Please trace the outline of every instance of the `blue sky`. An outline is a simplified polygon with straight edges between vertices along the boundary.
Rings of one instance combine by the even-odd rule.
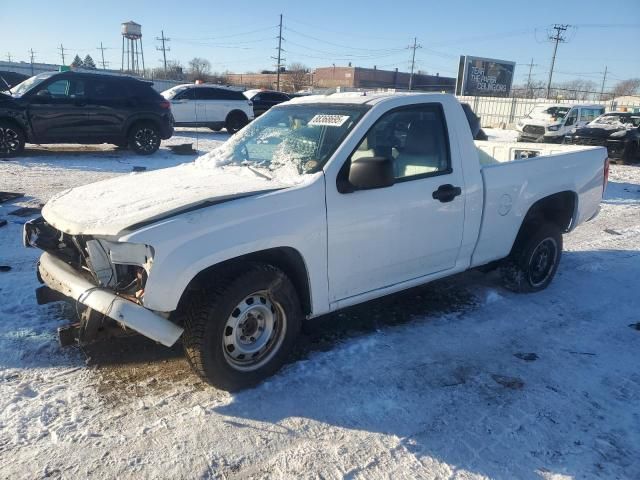
[[[406,48],[415,36],[423,47],[416,52],[417,68],[427,72],[455,76],[458,55],[465,54],[517,61],[516,82],[524,82],[533,57],[533,79],[546,80],[553,46],[546,40],[549,26],[556,22],[576,25],[567,32],[568,43],[560,44],[554,78],[561,81],[579,78],[600,83],[605,66],[609,68],[608,87],[620,79],[640,76],[640,0],[617,0],[613,2],[590,0],[502,0],[412,1],[394,2],[373,0],[365,2],[327,0],[310,3],[299,1],[246,1],[242,2],[115,0],[95,2],[72,0],[61,2],[32,0],[25,2],[10,2],[11,7],[0,9],[0,58],[4,60],[9,52],[14,59],[27,61],[29,48],[34,49],[36,61],[60,63],[58,46],[62,43],[69,54],[91,55],[98,62],[100,41],[106,46],[105,57],[112,68],[120,68],[120,22],[132,19],[142,25],[146,66],[160,66],[161,52],[156,50],[161,29],[170,39],[168,57],[186,64],[194,56],[207,57],[215,71],[253,71],[272,67],[271,55],[275,55],[278,15],[284,14],[284,43],[286,63],[301,62],[309,66],[346,65],[349,61],[358,66],[408,70],[410,52]]]

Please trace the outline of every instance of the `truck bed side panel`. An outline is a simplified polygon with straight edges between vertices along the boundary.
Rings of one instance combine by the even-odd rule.
[[[570,229],[594,216],[598,210],[603,191],[604,164],[607,154],[604,148],[591,148],[583,150],[497,164],[483,167],[482,172],[485,193],[483,219],[478,242],[472,260],[472,266],[478,266],[505,257],[509,254],[522,222],[532,205],[545,197],[561,192],[573,192],[576,196],[576,206]]]

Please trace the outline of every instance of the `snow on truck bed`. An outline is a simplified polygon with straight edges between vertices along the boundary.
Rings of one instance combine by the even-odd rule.
[[[38,252],[20,245],[21,218],[7,214],[17,207],[38,204],[58,191],[99,178],[121,175],[142,160],[124,153],[103,152],[59,154],[55,158],[31,155],[0,164],[0,191],[25,191],[26,198],[0,205],[0,217],[10,221],[0,229],[0,264],[13,267],[0,277],[0,478],[55,478],[451,478],[640,479],[637,447],[640,443],[640,375],[638,371],[640,304],[637,279],[640,275],[640,167],[613,165],[601,215],[565,237],[565,252],[556,279],[544,293],[517,296],[501,288],[496,276],[471,272],[330,316],[303,335],[296,357],[282,372],[255,389],[232,395],[209,388],[194,377],[178,348],[169,350],[137,337],[118,339],[99,348],[60,350],[55,341],[55,328],[69,321],[74,313],[60,305],[36,306],[33,293]],[[162,153],[148,165],[169,166],[173,160]]]

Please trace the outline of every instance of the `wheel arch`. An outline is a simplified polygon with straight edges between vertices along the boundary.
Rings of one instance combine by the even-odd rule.
[[[529,229],[543,222],[551,223],[558,226],[562,232],[567,232],[571,230],[575,217],[576,219],[578,208],[578,197],[576,193],[572,191],[563,191],[549,195],[538,200],[531,205],[523,219],[513,245],[512,250],[528,233]]]
[[[237,108],[230,111],[225,118],[225,124],[228,122],[232,115],[236,115],[238,114],[242,115],[248,122],[248,115],[242,110]]]
[[[312,303],[310,282],[308,270],[303,257],[299,251],[291,247],[275,247],[238,256],[210,266],[199,272],[191,279],[182,293],[178,305],[178,310],[190,291],[198,289],[215,277],[231,269],[240,267],[244,264],[256,262],[269,264],[283,271],[292,282],[301,302],[301,307],[305,315],[312,314]]]
[[[132,130],[137,124],[147,122],[154,123],[157,128],[160,129],[161,125],[160,119],[151,115],[136,115],[127,120],[125,124],[124,133],[125,138],[128,138]]]

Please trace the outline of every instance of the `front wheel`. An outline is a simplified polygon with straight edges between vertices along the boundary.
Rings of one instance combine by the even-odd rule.
[[[225,124],[226,129],[229,134],[234,134],[245,126],[248,122],[248,118],[244,113],[239,111],[235,111],[230,113],[227,118]]]
[[[625,146],[622,157],[622,163],[626,165],[636,163],[640,158],[640,152],[638,148],[638,144],[634,142],[630,142]]]
[[[560,261],[562,250],[562,234],[559,227],[550,223],[540,223],[528,228],[520,235],[510,255],[503,263],[501,267],[501,274],[505,287],[513,291],[520,293],[536,292],[545,289],[552,281],[556,273]]]
[[[23,131],[10,122],[0,121],[0,157],[11,157],[19,155],[23,151],[25,144],[25,136]]]
[[[293,346],[299,332],[303,315],[297,293],[289,278],[280,270],[270,265],[259,263],[250,263],[233,270],[228,276],[222,275],[218,276],[214,285],[193,293],[185,307],[183,344],[187,358],[193,368],[202,378],[218,388],[233,391],[252,386],[272,375],[283,365]]]
[[[148,122],[141,122],[134,125],[130,130],[128,138],[130,148],[137,154],[142,155],[150,155],[154,153],[159,149],[161,141],[159,128],[154,123]]]

